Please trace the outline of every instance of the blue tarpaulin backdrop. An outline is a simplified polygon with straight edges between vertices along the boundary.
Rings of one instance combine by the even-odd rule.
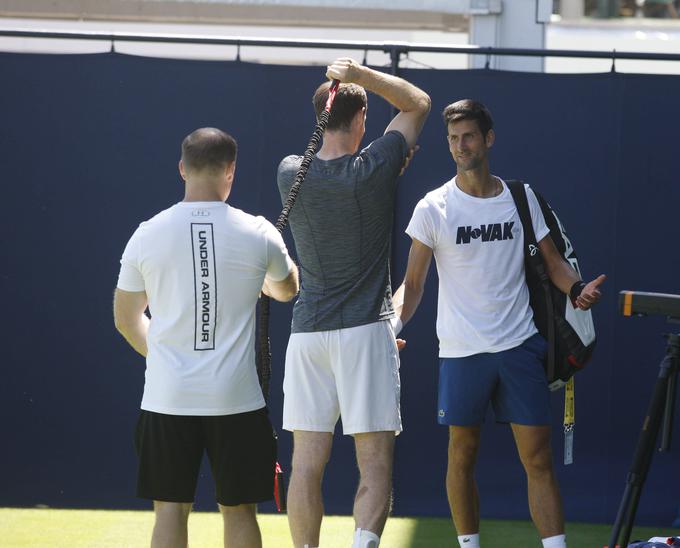
[[[147,508],[149,504],[134,498],[136,466],[132,437],[144,380],[144,363],[113,329],[111,303],[122,249],[138,223],[182,198],[183,191],[177,168],[181,138],[199,126],[217,126],[233,134],[239,142],[237,177],[230,204],[274,221],[281,207],[275,182],[276,165],[284,155],[303,152],[314,125],[310,97],[325,73],[322,68],[153,59],[112,54],[59,56],[0,53],[0,156],[4,187],[0,202],[2,335],[0,506]],[[432,94],[433,112],[420,139],[421,149],[400,182],[394,242],[393,285],[401,283],[410,241],[403,231],[419,198],[455,174],[439,113],[447,103],[467,96],[483,100],[496,117],[497,140],[492,152],[492,170],[501,177],[522,179],[539,189],[558,211],[574,243],[587,279],[606,272],[605,296],[595,312],[600,343],[593,361],[576,381],[575,465],[561,465],[561,393],[554,396],[554,450],[568,520],[612,522],[664,350],[663,331],[680,331],[662,318],[621,318],[617,312],[617,292],[626,289],[680,293],[678,144],[680,77],[624,74],[566,75],[478,71],[403,70],[402,75]],[[435,337],[436,275],[433,267],[423,302],[414,321],[403,331],[409,345],[402,353],[402,398],[405,432],[398,438],[395,465],[395,515],[448,515],[444,484],[447,431],[436,425],[437,342]],[[490,416],[485,426],[477,471],[483,517],[528,519],[525,480],[508,428],[494,423]],[[675,444],[670,454],[656,454],[638,511],[639,522],[669,526],[676,514],[680,490],[680,428],[675,420]],[[351,440],[337,435],[324,489],[327,513],[349,513],[357,476]],[[275,304],[272,321],[273,378],[270,410],[275,424],[280,426],[284,351],[289,331],[291,306]],[[383,132],[391,112],[382,99],[369,97],[367,141]],[[209,475],[201,475],[197,508],[214,507]],[[289,468],[292,435],[280,434],[280,461]]]

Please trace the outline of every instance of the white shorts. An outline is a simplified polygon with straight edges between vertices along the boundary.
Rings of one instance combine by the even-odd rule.
[[[401,432],[399,361],[399,356],[394,333],[389,321],[379,321],[371,324],[336,330],[291,334],[287,350],[283,388],[284,392],[283,428],[292,431],[297,430],[321,432],[333,432],[338,419],[342,416],[343,430],[345,435],[383,431]]]

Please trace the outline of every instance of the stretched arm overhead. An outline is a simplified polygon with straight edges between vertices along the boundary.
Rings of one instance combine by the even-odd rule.
[[[132,292],[123,290],[116,288],[114,295],[114,321],[116,329],[121,333],[126,340],[137,352],[146,357],[147,353],[147,336],[149,325],[149,319],[144,313],[148,305],[146,291]]]
[[[420,303],[424,292],[425,283],[428,271],[430,266],[433,253],[432,249],[418,240],[414,238],[409,253],[407,268],[404,280],[402,284],[394,295],[393,302],[397,316],[401,323],[401,325],[405,325],[412,317]]]
[[[603,274],[588,283],[582,282],[579,274],[559,253],[551,237],[548,235],[538,243],[548,274],[553,284],[566,294],[570,296],[576,307],[586,311],[600,300],[601,294],[599,287],[607,277]]]
[[[329,66],[326,74],[329,79],[337,79],[345,83],[354,83],[382,97],[400,111],[386,128],[385,132],[392,131],[398,131],[404,136],[409,148],[413,148],[416,143],[430,109],[431,101],[427,93],[405,80],[398,77],[373,70],[359,64],[351,58],[340,58]]]

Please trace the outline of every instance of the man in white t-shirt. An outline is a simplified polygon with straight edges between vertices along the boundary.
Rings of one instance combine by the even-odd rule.
[[[422,297],[427,272],[434,254],[439,278],[437,332],[440,343],[439,423],[448,426],[450,435],[446,483],[449,502],[460,545],[465,548],[479,548],[479,504],[474,472],[482,422],[490,402],[497,421],[510,423],[521,460],[527,474],[530,512],[545,547],[566,548],[561,498],[553,469],[550,445],[550,410],[549,391],[542,364],[547,344],[535,328],[525,279],[522,225],[512,197],[505,183],[489,172],[488,155],[495,139],[491,115],[483,104],[471,100],[461,100],[446,107],[443,114],[448,133],[449,148],[458,169],[453,179],[428,194],[417,205],[406,231],[412,239],[405,281],[394,296],[398,315],[397,330],[412,317]],[[535,195],[526,185],[528,201],[536,238],[552,282],[570,296],[574,305],[585,310],[598,301],[603,275],[585,285],[577,273],[559,254],[550,236]]]
[[[151,546],[187,546],[187,523],[203,453],[207,452],[215,481],[216,496],[224,521],[224,545],[230,547],[256,548],[262,545],[256,518],[256,503],[272,499],[276,445],[255,369],[255,306],[261,291],[280,301],[289,301],[298,291],[297,270],[278,231],[262,217],[255,217],[225,204],[233,183],[237,150],[235,139],[216,128],[199,128],[183,140],[179,170],[185,182],[185,199],[139,225],[124,250],[114,301],[115,326],[135,350],[146,357],[145,385],[135,440],[139,460],[137,496],[153,500],[156,517]],[[148,306],[151,319],[144,315]]]

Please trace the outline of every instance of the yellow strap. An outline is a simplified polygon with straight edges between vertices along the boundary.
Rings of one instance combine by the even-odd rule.
[[[565,428],[569,425],[575,425],[575,410],[574,387],[574,377],[571,377],[567,383],[565,387],[565,397],[564,420],[564,424]]]

